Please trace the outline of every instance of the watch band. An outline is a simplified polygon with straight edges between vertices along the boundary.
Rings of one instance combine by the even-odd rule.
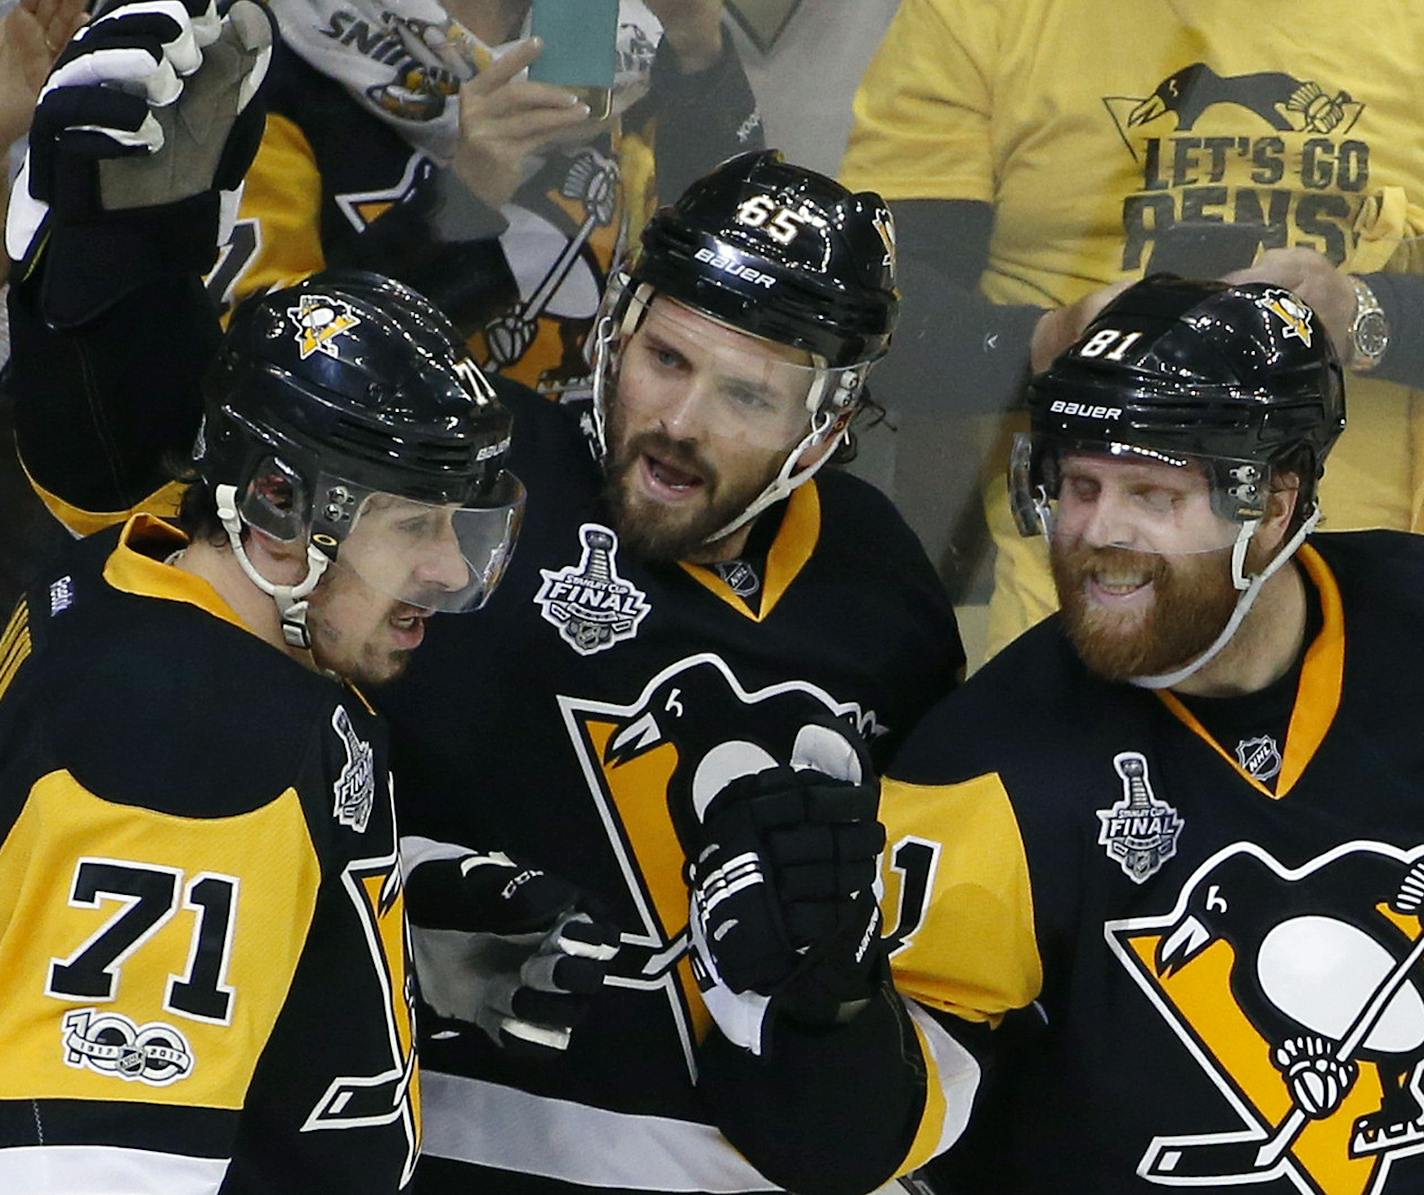
[[[1383,309],[1373,291],[1363,279],[1356,275],[1350,275],[1356,298],[1356,311],[1349,332],[1351,354],[1348,366],[1354,371],[1364,373],[1377,367],[1388,348],[1390,337],[1389,323]]]

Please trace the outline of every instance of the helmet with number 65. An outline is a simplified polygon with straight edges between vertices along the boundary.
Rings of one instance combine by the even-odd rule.
[[[667,298],[743,334],[803,351],[810,359],[805,399],[807,430],[774,480],[729,524],[708,539],[719,540],[804,483],[829,456],[799,471],[796,463],[807,448],[844,435],[861,399],[868,370],[888,350],[898,310],[893,219],[882,198],[871,192],[853,193],[828,177],[786,162],[777,150],[736,155],[691,185],[676,203],[658,210],[641,235],[641,247],[629,266],[611,281],[599,314],[593,351],[595,420],[599,452],[607,455],[606,406],[618,374],[620,349],[635,334],[656,296]]]

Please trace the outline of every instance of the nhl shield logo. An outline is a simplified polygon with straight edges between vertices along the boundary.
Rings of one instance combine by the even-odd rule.
[[[577,653],[587,656],[612,647],[621,641],[635,637],[642,620],[651,611],[643,592],[619,575],[616,568],[617,536],[611,529],[598,524],[583,524],[579,530],[584,546],[579,564],[556,571],[540,569],[544,581],[534,599],[546,620],[556,627]]]
[[[1272,736],[1264,735],[1242,740],[1236,745],[1235,752],[1238,761],[1243,770],[1258,780],[1264,781],[1274,778],[1280,771],[1282,764],[1281,754]]]
[[[1152,790],[1145,757],[1137,752],[1124,752],[1114,756],[1113,765],[1123,783],[1124,795],[1109,808],[1095,811],[1101,823],[1098,843],[1106,849],[1108,857],[1118,863],[1127,877],[1138,884],[1143,883],[1175,855],[1177,841],[1184,823],[1173,806],[1157,799]]]

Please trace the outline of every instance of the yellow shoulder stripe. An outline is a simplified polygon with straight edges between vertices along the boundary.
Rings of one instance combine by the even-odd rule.
[[[4,696],[20,667],[31,652],[31,638],[28,625],[28,606],[22,599],[17,606],[0,640],[0,700]]]
[[[883,783],[880,815],[888,833],[883,880],[889,936],[896,941],[891,959],[898,990],[926,1005],[972,1021],[995,1023],[1005,1012],[1031,1003],[1041,992],[1043,977],[1035,930],[1034,906],[1025,847],[1010,799],[998,774],[986,774],[958,784],[939,786],[910,784],[888,778]]]
[[[5,999],[0,1002],[0,1036],[8,1061],[0,1070],[0,1099],[79,1099],[236,1109],[242,1107],[251,1076],[284,1003],[305,944],[322,875],[297,792],[290,788],[257,810],[226,818],[187,818],[105,801],[61,769],[37,780],[0,851],[0,975],[4,975]],[[87,1018],[113,1015],[136,1027],[163,1025],[180,1034],[186,1073],[166,1086],[127,1081],[98,1064],[93,1050],[65,1047]],[[186,1008],[177,988],[195,975],[196,943],[214,936],[221,967],[211,979],[225,997],[215,1009]],[[108,941],[123,936],[119,921],[132,915],[145,922],[147,931],[116,957]],[[111,990],[97,993],[65,973],[86,970]],[[125,879],[149,877],[150,891],[138,903]],[[216,905],[201,898],[217,891],[226,896],[221,920],[208,920]]]

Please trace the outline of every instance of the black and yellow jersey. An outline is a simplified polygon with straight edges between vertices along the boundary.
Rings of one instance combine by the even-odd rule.
[[[476,846],[490,842],[579,884],[602,903],[623,932],[614,975],[557,1066],[533,1067],[499,1050],[479,1031],[437,1021],[421,1029],[427,1141],[415,1184],[420,1191],[542,1192],[585,1188],[657,1191],[765,1191],[774,1185],[710,1126],[716,1112],[694,1082],[708,1072],[698,1048],[711,1023],[688,969],[685,861],[680,828],[728,755],[786,761],[806,725],[839,721],[864,733],[880,761],[926,709],[952,686],[963,660],[949,603],[913,534],[883,495],[852,476],[826,470],[758,520],[745,559],[713,568],[684,564],[650,565],[625,552],[601,499],[602,475],[569,411],[525,392],[503,394],[515,418],[511,465],[530,493],[520,541],[501,587],[477,617],[434,620],[408,675],[377,698],[392,722],[402,832]],[[802,1190],[820,1189],[842,1146],[874,1165],[873,1148],[840,1138],[823,1122]],[[804,1079],[781,1053],[776,1067],[757,1065],[746,1083],[766,1089]],[[842,1072],[816,1092],[844,1110],[850,1073]],[[807,1152],[810,1139],[781,1131],[780,1149]],[[910,1145],[896,1140],[882,1170],[888,1176]],[[915,1035],[906,1011],[892,1031]],[[742,1089],[743,1107],[759,1106],[756,1091]]]
[[[371,269],[407,282],[438,304],[470,338],[471,349],[482,367],[503,373],[556,400],[587,397],[589,366],[584,344],[613,265],[658,202],[669,202],[696,178],[735,153],[763,147],[760,123],[744,72],[730,42],[715,65],[695,75],[680,75],[669,52],[647,43],[637,50],[651,59],[650,90],[606,131],[590,143],[549,150],[508,204],[496,212],[469,193],[437,159],[423,128],[434,108],[384,108],[381,117],[356,100],[343,83],[317,70],[290,48],[278,45],[266,87],[269,118],[261,149],[248,175],[237,226],[208,280],[210,291],[226,304],[330,266]],[[303,37],[330,41],[389,64],[393,85],[419,69],[394,33],[370,29],[358,14],[339,11],[328,29],[300,31]],[[454,102],[431,92],[441,108]]]
[[[0,639],[0,1042],[0,1190],[11,1192],[298,1193],[395,1191],[409,1180],[419,1143],[419,1113],[402,885],[397,861],[384,728],[357,692],[309,671],[253,635],[206,581],[163,563],[184,537],[157,519],[142,516],[77,544],[20,604]]]
[[[931,1007],[976,1022],[1039,1026],[1002,1066],[1002,1084],[949,1162],[975,1172],[949,1189],[1031,1195],[1067,1189],[1124,1193],[1179,1187],[1352,1195],[1410,1193],[1424,1185],[1424,1112],[1418,1095],[1424,1066],[1424,838],[1421,634],[1424,545],[1404,533],[1319,534],[1303,548],[1295,564],[1316,596],[1319,629],[1305,646],[1286,730],[1218,743],[1177,695],[1106,683],[1086,671],[1054,618],[1026,634],[929,716],[898,755],[883,791],[888,858],[898,869],[896,980],[900,990]]]

